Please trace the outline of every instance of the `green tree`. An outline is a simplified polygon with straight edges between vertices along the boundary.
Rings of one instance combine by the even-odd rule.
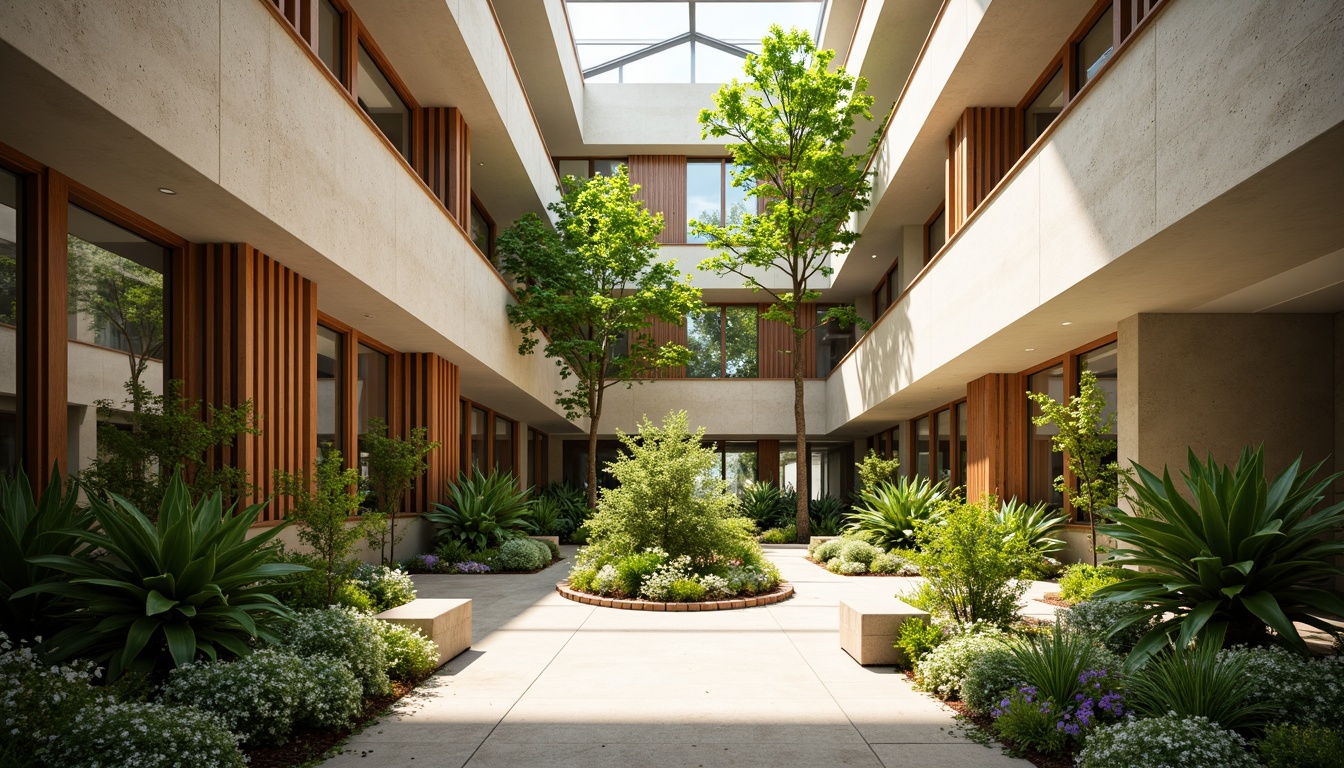
[[[251,489],[245,470],[212,459],[210,453],[232,447],[238,435],[260,435],[250,400],[234,406],[214,406],[183,396],[181,380],[169,381],[164,396],[156,395],[133,380],[125,384],[129,398],[119,407],[110,400],[95,401],[103,420],[98,425],[99,452],[89,467],[79,473],[79,479],[89,491],[100,494],[114,493],[130,501],[149,514],[158,509],[174,472],[180,470],[194,500],[199,500],[218,490],[230,502]],[[125,427],[110,420],[117,416],[125,416]]]
[[[860,482],[860,488],[864,490],[874,490],[883,483],[894,483],[898,478],[899,460],[895,455],[890,459],[885,459],[880,456],[875,449],[870,449],[867,455],[858,465],[857,470]]]
[[[362,497],[350,489],[359,487],[360,479],[358,469],[344,468],[340,451],[332,449],[322,453],[315,463],[313,474],[290,474],[276,469],[274,476],[277,494],[291,497],[295,502],[285,519],[296,525],[299,541],[311,548],[325,578],[325,596],[323,605],[333,604],[336,590],[345,577],[347,561],[356,542],[368,535],[368,520],[351,527],[346,522],[358,513]]]
[[[691,229],[719,254],[701,262],[701,270],[740,275],[751,289],[768,293],[773,300],[763,318],[783,322],[791,329],[796,437],[800,468],[808,466],[804,389],[804,345],[810,331],[833,321],[843,328],[861,322],[853,305],[833,307],[820,316],[804,310],[821,296],[808,282],[831,275],[830,260],[847,252],[859,236],[846,226],[852,214],[867,208],[872,184],[866,167],[880,139],[880,128],[874,132],[864,153],[850,153],[847,148],[859,118],[872,119],[865,78],[848,75],[842,66],[830,71],[834,51],[817,50],[808,32],[772,26],[759,54],[746,57],[747,82],[726,83],[714,96],[715,108],[703,110],[699,118],[704,138],[726,138],[734,160],[733,184],[764,204],[764,212],[735,215],[723,226],[701,220],[691,222]],[[809,536],[808,481],[805,470],[799,470],[796,517],[799,542]],[[778,291],[768,273],[783,275],[790,289]]]
[[[362,451],[366,454],[368,482],[375,503],[376,515],[372,516],[370,546],[378,548],[384,563],[395,559],[395,546],[399,541],[396,530],[396,514],[406,493],[411,489],[413,482],[428,470],[426,456],[441,446],[439,442],[427,440],[427,428],[417,427],[411,429],[408,437],[404,438],[389,433],[388,425],[380,418],[370,419],[367,431],[360,436]]]
[[[1113,411],[1105,420],[1106,398],[1094,373],[1085,369],[1080,374],[1078,394],[1062,404],[1046,393],[1027,392],[1027,397],[1041,409],[1041,415],[1031,417],[1037,427],[1052,425],[1057,431],[1052,437],[1052,451],[1065,454],[1068,467],[1076,483],[1071,487],[1062,475],[1054,479],[1054,487],[1071,500],[1075,508],[1085,513],[1089,521],[1093,565],[1097,564],[1096,528],[1098,512],[1117,503],[1120,486],[1120,469],[1116,461],[1107,459],[1116,453],[1116,442],[1109,437],[1116,425],[1116,415]]]
[[[557,219],[554,230],[539,217],[529,214],[499,236],[496,246],[501,256],[501,268],[517,281],[515,302],[506,307],[510,321],[523,332],[520,354],[531,354],[542,341],[546,357],[554,359],[563,379],[574,382],[569,389],[554,393],[569,420],[589,417],[587,493],[590,507],[596,505],[597,475],[597,442],[606,389],[622,382],[628,387],[648,377],[655,369],[685,365],[690,355],[683,345],[656,343],[650,331],[653,321],[676,322],[702,307],[700,293],[671,261],[658,261],[657,235],[662,229],[661,215],[650,214],[634,196],[639,187],[632,185],[623,166],[616,174],[583,181],[568,176],[561,185],[562,199],[549,207]]]

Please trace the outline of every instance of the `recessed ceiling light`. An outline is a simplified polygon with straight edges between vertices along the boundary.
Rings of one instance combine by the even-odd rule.
[[[1023,351],[1027,352],[1031,352],[1035,351],[1035,348],[1027,348]]]
[[[367,313],[363,315],[365,318],[371,318],[375,317],[371,314],[367,314]]]
[[[1065,321],[1060,324],[1063,326],[1067,326],[1072,325],[1072,321]]]
[[[172,196],[178,194],[174,190],[166,187],[160,187],[158,191],[166,195]]]
[[[878,258],[878,254],[872,254],[871,258],[873,259],[877,259]]]

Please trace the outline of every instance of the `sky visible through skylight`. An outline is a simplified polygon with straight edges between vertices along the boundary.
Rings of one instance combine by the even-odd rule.
[[[579,59],[587,81],[601,83],[722,83],[741,76],[745,53],[759,51],[761,41],[771,24],[804,29],[817,37],[824,2],[820,0],[793,0],[789,1],[693,0],[682,2],[662,0],[567,0],[566,8]]]

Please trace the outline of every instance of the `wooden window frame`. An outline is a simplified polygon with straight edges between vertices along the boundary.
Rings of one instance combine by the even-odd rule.
[[[470,196],[472,210],[479,213],[486,223],[487,227],[487,240],[488,248],[483,251],[471,236],[470,221],[467,228],[468,240],[475,248],[498,272],[498,268],[494,262],[496,251],[495,243],[496,231],[496,225],[493,218],[473,191]]]
[[[1031,375],[1057,367],[1063,366],[1064,397],[1066,402],[1078,394],[1081,357],[1117,341],[1118,334],[1114,332],[1043,362],[1018,372],[1023,388],[1018,407],[1025,410],[1028,444],[1023,448],[1030,456],[1031,401],[1026,397],[1028,379]],[[1067,526],[1071,529],[1083,529],[1089,527],[1088,523],[1079,521],[1077,511],[1069,494],[1064,494],[1063,510],[1068,517]],[[1063,455],[1064,478],[1067,485],[1072,488],[1077,481],[1070,468],[1069,455],[1066,451]],[[1029,490],[1030,468],[1029,461],[1023,463],[1027,476],[1023,478],[1022,487]]]
[[[1063,102],[1059,113],[1052,122],[1051,126],[1062,118],[1070,105],[1108,69],[1119,53],[1121,45],[1120,30],[1121,6],[1126,0],[1098,0],[1085,16],[1028,91],[1017,107],[1017,119],[1025,128],[1025,116],[1026,110],[1058,72],[1063,72]],[[1098,70],[1097,74],[1086,84],[1078,84],[1077,53],[1079,43],[1107,10],[1113,10],[1112,35],[1112,55]],[[1034,139],[1029,139],[1024,129],[1023,134],[1023,155],[1036,143],[1050,134],[1048,128]],[[1162,0],[1157,0],[1153,6],[1160,4]]]
[[[923,267],[927,267],[941,251],[947,247],[952,238],[948,236],[946,221],[944,221],[943,244],[936,253],[932,251],[932,239],[929,232],[940,216],[943,216],[946,210],[946,199],[944,199],[926,221],[923,227],[923,256],[922,263]]]
[[[724,226],[726,221],[726,190],[729,183],[726,168],[727,164],[734,160],[730,157],[716,157],[709,156],[705,157],[686,157],[687,192],[689,196],[689,168],[692,164],[699,163],[707,164],[714,161],[719,163],[720,226]],[[682,241],[674,244],[680,245],[699,246],[707,246],[707,243],[695,243],[689,242],[689,225],[692,218],[691,213],[688,209],[686,213],[687,231],[682,233]],[[681,205],[685,206],[688,200],[684,200]]]
[[[933,483],[939,480],[933,476],[937,468],[937,442],[938,438],[937,415],[945,411],[949,413],[949,433],[950,453],[948,471],[948,482],[949,488],[965,487],[966,478],[962,477],[956,448],[959,431],[959,421],[956,407],[967,402],[967,398],[963,397],[940,405],[926,412],[916,414],[906,421],[905,427],[910,430],[911,441],[911,460],[907,469],[907,477],[913,480],[917,477],[917,422],[928,418],[930,443],[929,450],[930,478]]]
[[[897,273],[900,263],[899,255],[885,272],[872,292],[874,322],[883,315],[890,307],[894,306],[896,297],[891,280],[892,276]],[[887,300],[879,311],[878,307],[878,296],[884,290],[888,293]],[[927,230],[925,235],[927,239]]]
[[[533,427],[527,426],[527,438],[532,441],[532,446],[525,446],[524,450],[529,452],[531,476],[522,481],[524,482],[531,481],[530,486],[539,487],[547,485],[549,457],[549,435]]]
[[[513,423],[513,436],[511,441],[513,446],[513,467],[515,479],[521,489],[523,480],[522,475],[518,471],[520,451],[518,436],[518,426],[521,422],[516,418],[498,412],[478,402],[462,397],[460,401],[460,435],[461,443],[460,458],[460,471],[469,474],[472,469],[471,412],[474,408],[482,411],[486,414],[485,435],[486,441],[485,460],[481,465],[493,472],[496,466],[495,455],[495,424],[496,416]]]
[[[342,357],[340,365],[340,400],[338,407],[341,418],[342,432],[335,447],[342,452],[344,468],[358,468],[359,447],[357,382],[358,378],[358,349],[361,344],[386,355],[388,359],[388,389],[389,397],[387,422],[390,430],[397,430],[392,418],[394,408],[393,395],[402,385],[397,359],[398,351],[352,326],[320,310],[317,314],[317,325],[339,334],[341,338],[340,347]]]

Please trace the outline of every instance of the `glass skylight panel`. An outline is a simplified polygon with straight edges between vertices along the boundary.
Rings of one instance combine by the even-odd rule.
[[[691,67],[690,44],[684,43],[673,48],[657,52],[629,63],[622,66],[623,73],[621,83],[683,83],[690,82]]]
[[[646,48],[644,44],[588,43],[575,45],[579,57],[580,67],[585,70]]]
[[[821,2],[704,2],[696,4],[696,31],[703,35],[734,44],[758,43],[767,33],[772,24],[777,24],[786,29],[797,27],[815,35],[818,25]]]
[[[695,83],[726,83],[736,78],[740,80],[744,78],[744,69],[745,59],[704,44],[696,45],[695,65]]]
[[[566,7],[575,44],[601,42],[655,43],[690,31],[689,4],[684,2],[569,2]]]

